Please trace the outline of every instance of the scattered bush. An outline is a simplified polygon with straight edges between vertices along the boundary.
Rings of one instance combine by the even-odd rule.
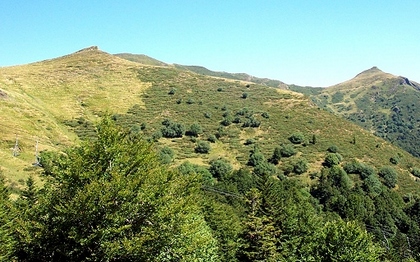
[[[162,122],[162,123],[164,126],[161,130],[162,136],[169,138],[181,137],[184,135],[185,131],[185,129],[183,125],[178,123],[175,123],[167,119]]]
[[[338,151],[338,147],[335,145],[331,145],[327,150],[328,152],[333,153],[337,153]]]
[[[211,148],[209,143],[205,141],[198,141],[196,147],[195,146],[195,151],[196,153],[200,153],[205,154],[209,152]]]
[[[170,95],[174,95],[176,93],[176,89],[174,88],[173,88],[167,93]]]
[[[246,93],[244,92],[241,97],[244,99],[246,99],[248,97],[248,93]]]
[[[160,161],[164,164],[168,164],[171,163],[174,156],[174,152],[170,147],[166,146],[164,146],[159,152],[159,157]]]
[[[290,141],[294,144],[300,144],[304,142],[305,138],[303,134],[299,132],[292,134],[289,138]]]
[[[395,165],[397,165],[400,161],[400,160],[399,156],[394,156],[390,158],[390,162]]]
[[[190,127],[190,128],[187,133],[190,136],[198,137],[200,133],[201,134],[203,132],[201,126],[197,123],[193,123]]]
[[[260,126],[261,122],[257,120],[253,117],[250,117],[246,119],[243,124],[242,127],[253,127],[255,128]]]
[[[297,174],[302,174],[306,172],[308,170],[309,166],[307,160],[304,158],[300,158],[294,163],[293,168],[293,172]]]
[[[290,157],[296,154],[297,152],[294,147],[294,146],[290,144],[285,144],[287,145],[282,145],[280,151],[281,156],[284,157]]]
[[[269,114],[267,112],[263,112],[261,115],[263,118],[268,119],[269,118]]]
[[[211,113],[207,112],[205,112],[204,115],[205,118],[211,118]]]
[[[339,162],[341,161],[339,155],[336,153],[328,153],[326,156],[323,164],[328,167],[332,167],[341,163]]]
[[[255,140],[251,138],[247,139],[246,138],[246,142],[245,140],[244,145],[248,145],[255,144]]]
[[[251,151],[249,159],[247,164],[254,167],[261,163],[266,162],[264,155],[256,148],[255,148]]]
[[[216,136],[212,134],[210,134],[207,140],[212,143],[215,143],[217,140]]]

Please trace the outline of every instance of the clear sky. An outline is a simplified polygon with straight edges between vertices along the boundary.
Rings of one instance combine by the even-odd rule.
[[[272,0],[166,0],[101,1],[43,0],[36,1],[20,0],[0,0],[0,66],[23,64],[61,56],[95,44],[102,50],[109,53],[118,53],[122,52],[144,54],[165,62],[189,65],[200,65],[216,71],[243,72],[256,76],[277,79],[289,84],[317,86],[328,86],[350,79],[363,70],[376,66],[386,72],[407,77],[420,83],[420,0],[414,0]]]

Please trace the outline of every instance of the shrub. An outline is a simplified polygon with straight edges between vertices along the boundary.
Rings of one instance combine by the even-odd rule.
[[[241,97],[244,99],[246,99],[248,97],[248,93],[246,93],[244,92]]]
[[[299,132],[292,134],[289,138],[290,141],[294,144],[300,144],[304,142],[305,138],[303,134]]]
[[[225,178],[229,177],[233,169],[232,165],[230,164],[228,160],[220,158],[221,159],[217,159],[210,161],[210,165],[209,170],[211,174],[212,174],[214,178],[219,178],[217,179]]]
[[[217,90],[218,92],[222,92],[223,90],[223,88],[222,87],[218,87]]]
[[[204,115],[205,118],[211,118],[211,113],[207,112],[205,112]]]
[[[338,151],[338,147],[336,145],[332,145],[328,147],[327,151],[331,153],[337,153]]]
[[[328,167],[332,167],[339,164],[340,163],[340,159],[337,153],[328,153],[326,156],[323,164]]]
[[[185,133],[185,129],[183,125],[178,123],[175,123],[167,119],[162,122],[162,123],[164,126],[163,128],[162,126],[161,132],[164,137],[169,138],[182,137],[184,134]]]
[[[176,90],[177,89],[173,88],[167,93],[170,95],[174,95],[176,91]]]
[[[159,140],[162,136],[162,135],[161,131],[157,130],[159,131],[155,131],[151,136],[152,141],[156,141],[155,142]]]
[[[390,162],[395,165],[397,165],[400,161],[400,160],[399,156],[394,156],[390,158]]]
[[[261,115],[262,117],[268,119],[269,118],[269,114],[267,112],[263,112]]]
[[[293,145],[289,144],[285,144],[287,145],[282,145],[281,148],[280,153],[282,157],[290,157],[296,154],[297,153]]]
[[[270,160],[270,162],[276,165],[276,163],[277,165],[282,156],[281,151],[281,147],[276,147],[274,150],[273,154]]]
[[[196,137],[203,132],[201,126],[197,123],[193,123],[190,127],[189,132],[188,130],[188,135]]]
[[[309,166],[307,160],[304,158],[300,158],[294,163],[293,168],[294,173],[298,174],[302,174],[306,172],[307,171]]]
[[[212,143],[215,143],[217,140],[216,136],[212,134],[210,134],[207,140]]]
[[[367,192],[372,196],[374,197],[382,193],[382,185],[376,175],[369,175],[363,182],[363,189]]]
[[[259,127],[261,123],[261,122],[257,120],[253,117],[250,117],[246,119],[242,126],[243,127]]]
[[[256,148],[253,148],[255,149],[251,151],[249,159],[247,164],[250,166],[254,166],[254,167],[261,163],[266,162],[264,155]]]
[[[165,146],[159,151],[159,157],[160,161],[164,164],[168,164],[171,163],[174,156],[174,151],[170,148],[171,147]]]
[[[195,102],[193,98],[189,98],[186,102],[188,104],[194,104]]]
[[[198,141],[196,147],[195,146],[195,151],[196,153],[200,153],[205,154],[209,152],[211,148],[209,143],[205,141]]]
[[[385,166],[380,169],[378,173],[384,180],[384,184],[388,187],[390,188],[394,188],[397,182],[397,172],[391,167]]]

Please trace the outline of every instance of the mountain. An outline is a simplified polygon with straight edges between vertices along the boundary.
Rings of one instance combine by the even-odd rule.
[[[277,88],[288,89],[288,85],[278,80],[274,80],[272,79],[255,77],[245,73],[232,73],[216,71],[213,71],[201,66],[192,66],[176,64],[171,65],[178,69],[189,71],[208,76],[218,77],[223,78],[237,80],[246,81],[259,84]],[[124,59],[146,65],[163,66],[170,66],[170,65],[155,59],[142,54],[138,55],[138,54],[123,53],[121,54],[114,54],[117,56]]]
[[[293,174],[293,166],[305,160],[310,168],[295,178],[309,184],[316,182],[316,174],[321,170],[328,147],[334,146],[343,157],[343,163],[359,160],[379,169],[383,166],[390,165],[389,159],[400,159],[395,166],[398,171],[398,191],[405,192],[418,191],[419,187],[410,173],[411,168],[420,166],[420,160],[367,131],[316,106],[311,100],[299,93],[245,81],[219,77],[212,77],[169,65],[154,66],[130,61],[102,51],[94,46],[66,56],[26,65],[0,68],[0,108],[3,113],[0,123],[1,138],[0,143],[1,170],[14,186],[18,187],[29,174],[39,174],[40,169],[31,165],[35,162],[35,145],[38,140],[38,151],[62,150],[69,145],[74,145],[93,136],[95,123],[104,115],[110,114],[115,121],[150,140],[154,140],[157,151],[168,146],[176,153],[172,164],[177,165],[187,160],[194,164],[207,165],[212,159],[225,158],[236,168],[244,167],[248,162],[250,152],[256,149],[267,159],[271,158],[274,150],[282,145],[293,149],[297,153],[289,157],[283,157],[276,166],[282,172]],[[186,134],[180,137],[165,138],[165,132],[174,127],[182,127]],[[212,140],[209,154],[199,153],[196,148],[199,142]],[[19,156],[13,157],[12,152],[18,138]],[[192,125],[200,127],[197,136],[192,135]],[[412,86],[402,83],[405,90],[414,90]],[[359,79],[373,72],[369,72],[354,78]],[[322,91],[326,92],[340,87],[340,85]],[[290,143],[297,137],[299,141],[295,144]],[[340,101],[347,101],[345,94]],[[334,101],[339,100],[335,94]]]
[[[417,110],[420,106],[420,84],[401,76],[396,76],[382,71],[376,67],[370,69],[362,72],[350,80],[324,89],[320,89],[312,90],[312,93],[306,92],[311,98],[317,105],[328,110],[353,122],[375,134],[403,148],[415,156],[420,157],[420,112]],[[291,90],[305,92],[296,88],[291,87]]]

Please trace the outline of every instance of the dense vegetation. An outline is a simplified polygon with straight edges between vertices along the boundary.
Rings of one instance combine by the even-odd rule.
[[[39,188],[28,178],[26,187],[16,201],[10,200],[4,183],[0,183],[1,257],[4,261],[16,259],[20,261],[243,261],[374,261],[382,260],[399,261],[410,259],[420,260],[419,197],[403,198],[391,190],[387,184],[383,185],[375,172],[355,182],[350,178],[367,166],[362,163],[353,163],[344,169],[336,163],[326,166],[320,170],[320,181],[318,185],[308,188],[296,180],[286,177],[255,150],[250,155],[249,166],[234,170],[227,159],[214,160],[208,168],[185,162],[177,168],[171,168],[160,162],[153,145],[145,141],[137,134],[117,126],[107,117],[97,128],[95,139],[78,147],[70,148],[63,154],[44,152],[42,158],[44,184]],[[381,173],[394,172],[388,168]]]

